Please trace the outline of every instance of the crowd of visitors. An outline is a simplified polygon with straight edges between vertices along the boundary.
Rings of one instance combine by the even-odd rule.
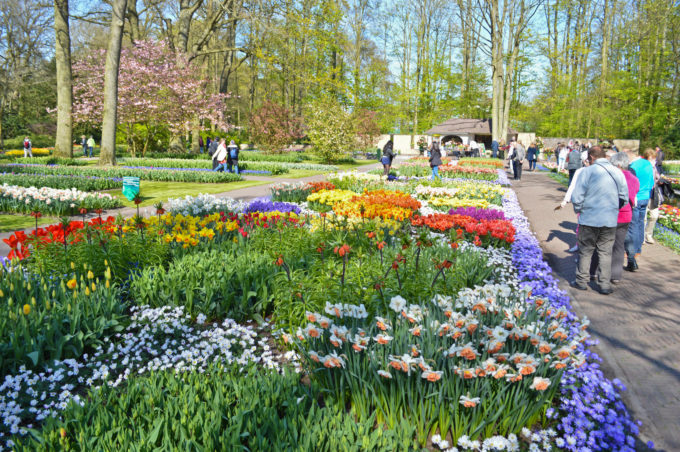
[[[588,280],[597,280],[599,293],[610,294],[613,290],[611,285],[621,281],[624,269],[633,272],[637,270],[639,265],[637,259],[641,255],[643,242],[653,243],[652,233],[662,199],[662,194],[658,184],[663,155],[660,149],[647,149],[640,155],[635,151],[627,150],[607,152],[599,146],[580,146],[577,142],[558,146],[558,167],[569,170],[569,187],[563,201],[556,209],[562,208],[570,201],[578,218],[577,235],[577,245],[568,251],[579,253],[576,277],[571,286],[580,290],[588,290]],[[656,209],[656,215],[650,210],[650,220],[645,227],[648,208]]]

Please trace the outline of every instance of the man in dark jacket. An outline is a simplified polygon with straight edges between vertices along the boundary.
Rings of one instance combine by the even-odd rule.
[[[567,156],[567,168],[569,172],[569,184],[570,186],[575,172],[582,167],[581,152],[579,147],[574,147]]]
[[[208,153],[212,158],[213,156],[217,150],[217,148],[219,145],[219,139],[220,138],[216,137],[212,140],[208,149]],[[215,159],[213,159],[213,170],[217,167],[217,163]]]

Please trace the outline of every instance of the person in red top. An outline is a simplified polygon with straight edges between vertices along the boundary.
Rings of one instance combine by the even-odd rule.
[[[623,274],[625,248],[624,244],[633,213],[632,208],[636,203],[636,197],[640,187],[639,181],[635,175],[629,171],[629,155],[622,151],[611,156],[610,161],[613,165],[622,171],[628,187],[629,201],[619,211],[614,245],[612,253],[612,259],[611,282],[615,284],[619,283]],[[593,258],[590,269],[591,279],[599,276],[598,260]]]

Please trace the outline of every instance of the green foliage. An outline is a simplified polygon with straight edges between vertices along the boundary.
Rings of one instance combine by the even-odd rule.
[[[336,161],[353,151],[355,144],[355,125],[350,114],[336,101],[329,99],[323,99],[310,104],[306,113],[307,136],[313,146],[314,152],[320,157],[323,162],[331,163]]]
[[[55,143],[55,138],[51,136],[45,135],[40,135],[28,133],[18,135],[13,138],[4,138],[4,145],[6,150],[15,149],[23,149],[23,145],[25,137],[28,136],[29,137],[34,148],[42,148],[53,147]]]
[[[160,267],[146,268],[133,278],[130,289],[131,297],[140,305],[149,305],[153,307],[172,306],[182,306],[194,317],[201,313],[212,319],[232,318],[241,321],[251,318],[254,313],[263,314],[270,301],[272,281],[275,273],[271,258],[258,252],[237,249],[223,250],[214,249],[187,255],[172,261],[167,269]]]
[[[24,273],[24,267],[19,267],[10,272],[0,267],[0,375],[18,371],[23,364],[28,368],[39,369],[47,362],[58,359],[78,358],[87,350],[101,343],[105,337],[122,330],[127,321],[124,313],[126,306],[120,302],[119,291],[115,286],[107,288],[104,280],[88,278],[87,269],[80,271],[84,267],[79,267],[74,271],[64,274],[63,267],[61,273],[63,279],[50,278],[46,273],[29,273],[28,278]],[[74,289],[67,287],[67,280],[73,280]]]
[[[301,385],[299,375],[288,372],[281,374],[253,369],[240,371],[215,365],[204,372],[177,373],[166,371],[131,379],[123,388],[115,389],[105,386],[93,392],[87,405],[72,404],[63,412],[63,420],[49,419],[41,433],[35,432],[18,446],[15,450],[70,450],[79,451],[102,450],[236,450],[269,451],[287,450],[348,451],[368,451],[419,450],[414,441],[414,429],[405,422],[392,429],[374,428],[375,416],[359,422],[328,398],[323,406],[317,402],[313,389]]]

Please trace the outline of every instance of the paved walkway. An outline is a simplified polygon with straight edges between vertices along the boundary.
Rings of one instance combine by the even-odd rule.
[[[553,209],[563,198],[566,189],[542,172],[529,173],[525,170],[522,181],[513,181],[520,202],[543,249],[545,257],[560,279],[560,287],[569,291],[574,309],[579,316],[586,316],[591,320],[590,333],[601,342],[596,349],[603,360],[602,367],[609,378],[619,378],[628,388],[623,397],[634,418],[642,421],[641,434],[643,441],[653,441],[657,450],[672,452],[680,450],[680,257],[661,245],[644,244],[638,272],[625,272],[623,281],[614,287],[614,293],[606,297],[593,290],[585,292],[571,289],[567,283],[575,276],[575,255],[567,251],[575,242],[576,217],[570,205],[556,213]]]
[[[244,176],[244,180],[253,180],[267,182],[266,184],[227,191],[213,195],[219,198],[224,198],[228,197],[233,199],[245,201],[270,195],[270,187],[276,184],[286,183],[307,182],[325,180],[325,174],[318,175],[294,179],[284,178],[277,178],[262,176]],[[103,216],[107,216],[112,215],[116,216],[119,214],[126,218],[136,215],[137,211],[135,207],[126,207],[103,212]],[[7,238],[14,233],[12,232],[0,233],[0,256],[7,256],[10,251],[9,246],[1,240]],[[382,166],[376,162],[356,167],[355,170],[361,172],[365,172]],[[155,208],[151,206],[140,208],[140,214],[143,216],[155,215]],[[93,218],[98,216],[90,212],[85,218]],[[82,216],[78,215],[71,218],[74,220],[82,220]],[[24,230],[27,234],[34,230],[34,228],[28,228]]]

